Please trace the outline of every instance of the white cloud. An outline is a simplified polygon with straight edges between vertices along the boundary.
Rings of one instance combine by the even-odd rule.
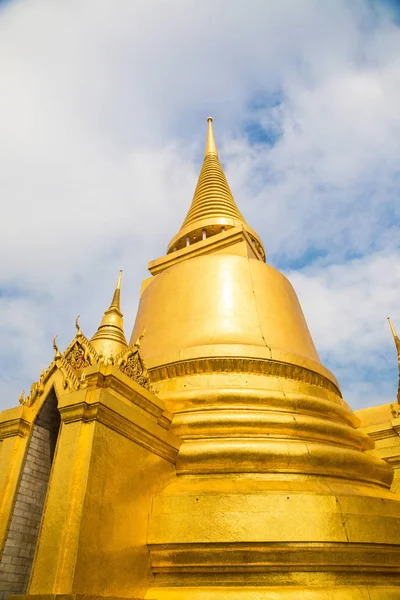
[[[397,358],[396,351],[387,320],[389,315],[394,323],[400,323],[400,251],[396,253],[379,253],[338,265],[323,265],[306,268],[302,272],[294,271],[287,273],[299,296],[308,323],[323,362],[329,366],[339,379],[347,393],[347,398],[354,407],[360,408],[364,405],[394,401],[397,393]]]
[[[336,375],[344,374],[344,387],[356,405],[365,401],[366,369],[375,370],[390,347],[384,320],[389,309],[400,324],[396,303],[399,277],[398,256],[400,121],[400,32],[385,12],[374,13],[366,0],[295,1],[183,0],[135,2],[102,0],[14,1],[0,9],[0,70],[4,92],[0,97],[0,194],[2,209],[0,224],[0,333],[4,344],[0,358],[1,408],[15,403],[22,386],[26,390],[52,356],[51,339],[59,331],[61,347],[74,335],[73,321],[78,311],[88,336],[94,330],[108,301],[119,267],[125,270],[123,298],[127,336],[133,323],[140,284],[148,261],[162,254],[184,217],[194,188],[205,131],[204,118],[212,112],[223,161],[240,209],[260,234],[272,262],[287,269],[296,262],[306,265],[317,252],[324,257],[290,276],[299,292],[319,349]],[[250,144],[243,127],[250,121],[282,134],[273,147]],[[393,369],[376,386],[380,398],[391,392]],[[271,93],[281,99],[279,106],[267,108]],[[364,306],[353,311],[353,299]],[[362,257],[347,263],[348,255]],[[343,348],[351,360],[343,361]]]

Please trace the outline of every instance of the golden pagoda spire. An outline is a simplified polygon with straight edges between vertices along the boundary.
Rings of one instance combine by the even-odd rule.
[[[122,277],[122,272],[120,270],[117,283],[110,306],[105,312],[100,325],[97,331],[91,339],[91,342],[98,354],[108,358],[117,356],[121,351],[127,347],[127,343],[125,338],[123,326],[123,315],[120,309],[120,293]]]
[[[248,226],[233,197],[220,162],[214,136],[212,124],[212,117],[208,117],[208,131],[204,159],[190,208],[180,230],[169,245],[168,252],[178,250],[236,226],[243,226],[250,235],[262,256],[264,253],[261,241],[257,234]]]
[[[399,375],[398,390],[397,397],[399,404],[400,402],[400,340],[397,334],[391,321],[390,317],[388,317],[389,326],[390,326],[395,343],[397,351],[398,365]]]

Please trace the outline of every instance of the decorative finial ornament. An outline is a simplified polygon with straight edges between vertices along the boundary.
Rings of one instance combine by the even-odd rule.
[[[400,404],[400,340],[397,334],[391,321],[390,317],[388,317],[388,320],[395,343],[397,351],[398,364],[399,376],[398,388],[397,399]]]
[[[120,294],[122,278],[122,270],[120,270],[119,273],[116,287],[110,307],[111,308],[113,307],[120,311]]]
[[[77,336],[81,336],[82,334],[82,332],[80,328],[79,321],[80,315],[79,315],[76,317],[75,326],[77,330]]]
[[[145,328],[143,328],[143,330],[141,334],[137,340],[134,345],[137,349],[140,349],[141,341],[145,334]]]
[[[57,345],[56,340],[58,336],[58,334],[54,336],[53,341],[53,347],[55,351],[54,361],[60,358],[61,358],[61,354],[59,350]]]
[[[23,405],[25,401],[24,392],[24,391],[22,391],[19,397],[19,404]]]
[[[207,119],[208,125],[208,131],[206,145],[205,153],[204,155],[205,157],[212,154],[218,157],[218,152],[216,146],[213,129],[212,125],[212,121],[213,121],[212,117],[208,117]]]

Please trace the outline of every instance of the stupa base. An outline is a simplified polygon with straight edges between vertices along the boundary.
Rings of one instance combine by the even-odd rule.
[[[400,599],[400,503],[396,495],[377,485],[323,478],[282,475],[257,477],[180,477],[153,498],[153,509],[149,520],[148,545],[154,582],[147,592],[146,600],[218,600],[226,598],[234,600],[345,600]]]
[[[367,586],[337,586],[311,587],[301,586],[283,587],[279,586],[269,587],[222,587],[218,586],[210,587],[161,588],[149,590],[145,596],[146,600],[266,600],[395,600],[400,599],[400,584],[396,586],[381,586],[377,585]]]

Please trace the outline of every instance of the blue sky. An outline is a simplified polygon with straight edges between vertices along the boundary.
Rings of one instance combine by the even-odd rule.
[[[78,3],[18,0],[0,3],[0,68],[3,92],[0,98],[0,196],[2,204],[0,227],[0,388],[0,408],[15,405],[21,389],[26,390],[52,358],[52,338],[57,332],[61,349],[73,338],[76,314],[87,337],[93,334],[109,301],[119,268],[125,270],[122,299],[127,337],[134,322],[141,280],[147,276],[146,262],[163,254],[187,212],[200,168],[208,114],[212,114],[222,162],[239,208],[263,239],[268,261],[288,275],[297,292],[322,361],[338,377],[345,397],[353,408],[396,400],[397,358],[386,319],[389,314],[400,331],[400,6],[393,0],[204,0],[142,1],[82,0]]]

